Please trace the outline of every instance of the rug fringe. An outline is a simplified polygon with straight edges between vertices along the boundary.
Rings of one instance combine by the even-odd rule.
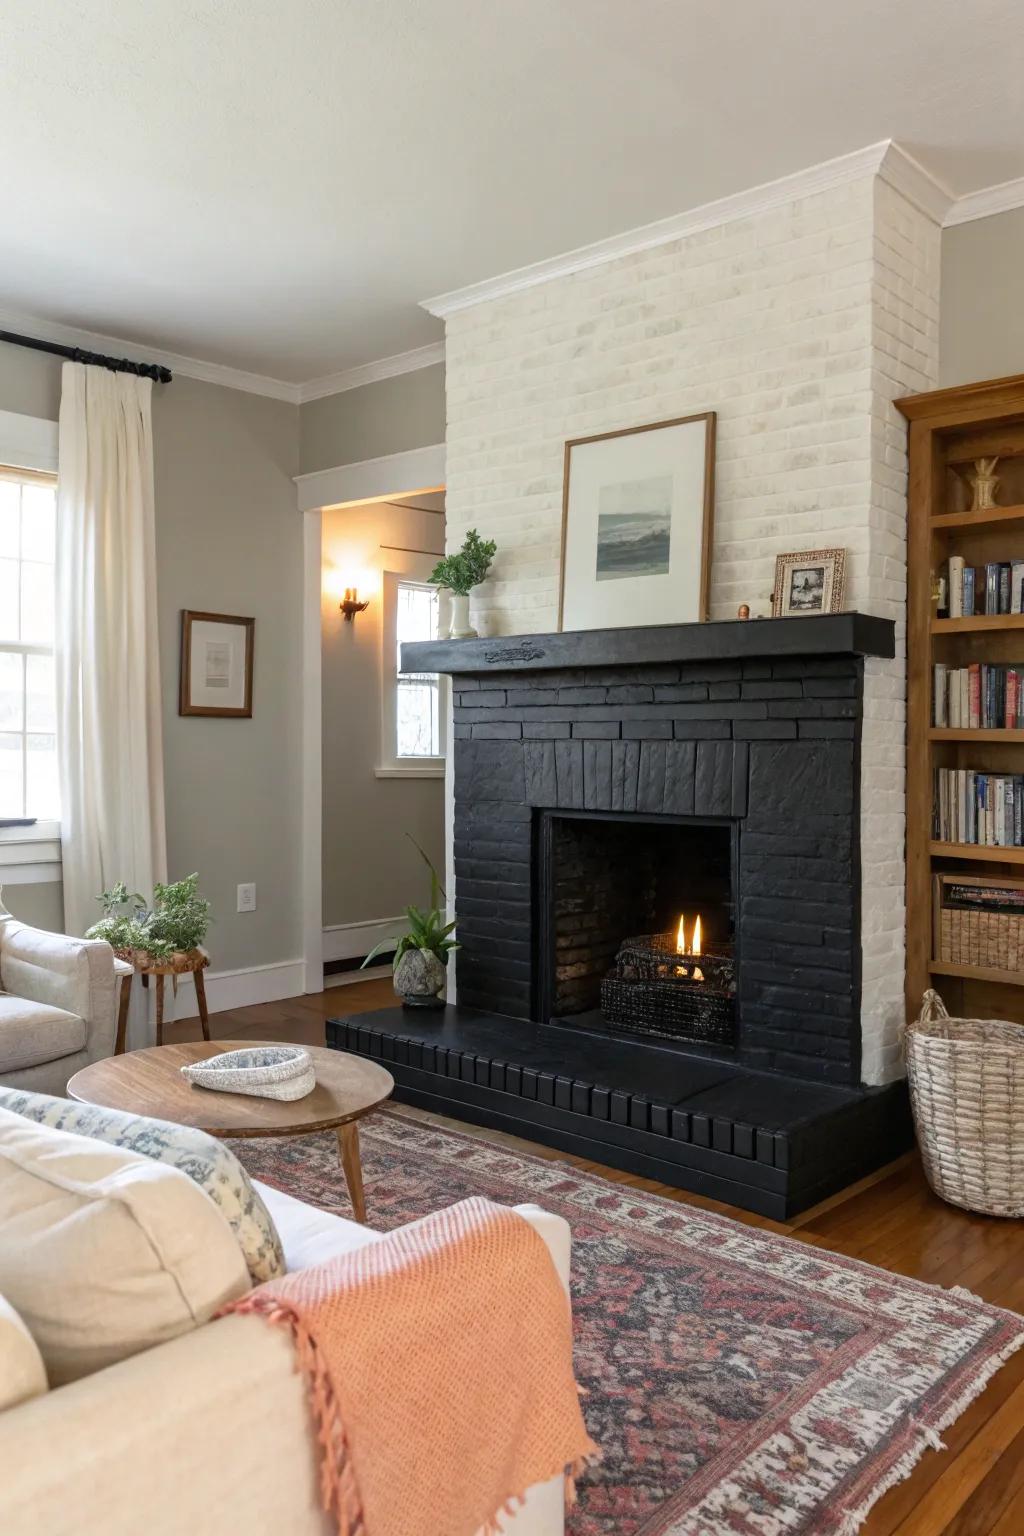
[[[886,1492],[908,1478],[928,1449],[946,1450],[940,1432],[951,1426],[974,1400],[980,1395],[998,1371],[1024,1343],[1024,1334],[1020,1334],[1008,1341],[1001,1351],[984,1362],[963,1392],[950,1406],[935,1425],[925,1425],[915,1421],[912,1427],[917,1436],[916,1441],[876,1484],[856,1508],[844,1514],[836,1531],[836,1536],[856,1536],[874,1505]],[[979,1298],[959,1287],[954,1287],[953,1292],[978,1303]]]

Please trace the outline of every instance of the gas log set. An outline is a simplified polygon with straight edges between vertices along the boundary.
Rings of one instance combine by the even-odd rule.
[[[686,934],[686,918],[684,913],[675,932],[626,938],[619,948],[613,967],[601,984],[601,1010],[607,1023],[620,1030],[729,1047],[733,1041],[735,1025],[735,973],[731,945],[703,946],[700,915],[696,916],[688,945]]]

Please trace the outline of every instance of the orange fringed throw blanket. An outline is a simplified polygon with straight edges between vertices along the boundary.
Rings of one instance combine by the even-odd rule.
[[[323,1503],[344,1536],[463,1536],[500,1532],[499,1515],[514,1511],[529,1486],[563,1472],[570,1504],[576,1476],[598,1453],[584,1426],[572,1370],[570,1309],[550,1255],[540,1235],[514,1211],[475,1197],[407,1226],[356,1251],[262,1285],[224,1310],[255,1313],[289,1328],[308,1384],[318,1433]]]

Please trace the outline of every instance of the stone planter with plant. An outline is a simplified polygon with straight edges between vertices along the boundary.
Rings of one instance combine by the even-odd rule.
[[[470,529],[460,551],[441,557],[429,578],[430,582],[452,593],[452,609],[449,638],[474,638],[478,633],[470,624],[469,595],[473,588],[482,583],[487,575],[497,547],[494,541],[481,539],[476,529]]]
[[[404,1006],[424,1008],[439,1008],[445,1005],[440,995],[445,985],[447,958],[460,945],[450,936],[455,927],[455,922],[446,922],[446,910],[439,904],[446,897],[432,863],[419,845],[414,843],[430,872],[431,882],[430,907],[424,912],[412,904],[405,909],[410,928],[400,936],[383,940],[373,948],[362,963],[362,969],[368,966],[381,954],[393,951],[393,986]]]

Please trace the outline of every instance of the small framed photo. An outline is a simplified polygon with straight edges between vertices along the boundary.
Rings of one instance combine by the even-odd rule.
[[[255,619],[198,611],[182,610],[179,715],[233,718],[252,718],[254,638]]]
[[[565,445],[559,627],[560,631],[691,622],[707,619],[712,539],[714,484],[715,412],[572,440]]]
[[[826,549],[777,555],[772,603],[772,616],[796,616],[837,612],[842,610],[845,582],[845,549]]]

